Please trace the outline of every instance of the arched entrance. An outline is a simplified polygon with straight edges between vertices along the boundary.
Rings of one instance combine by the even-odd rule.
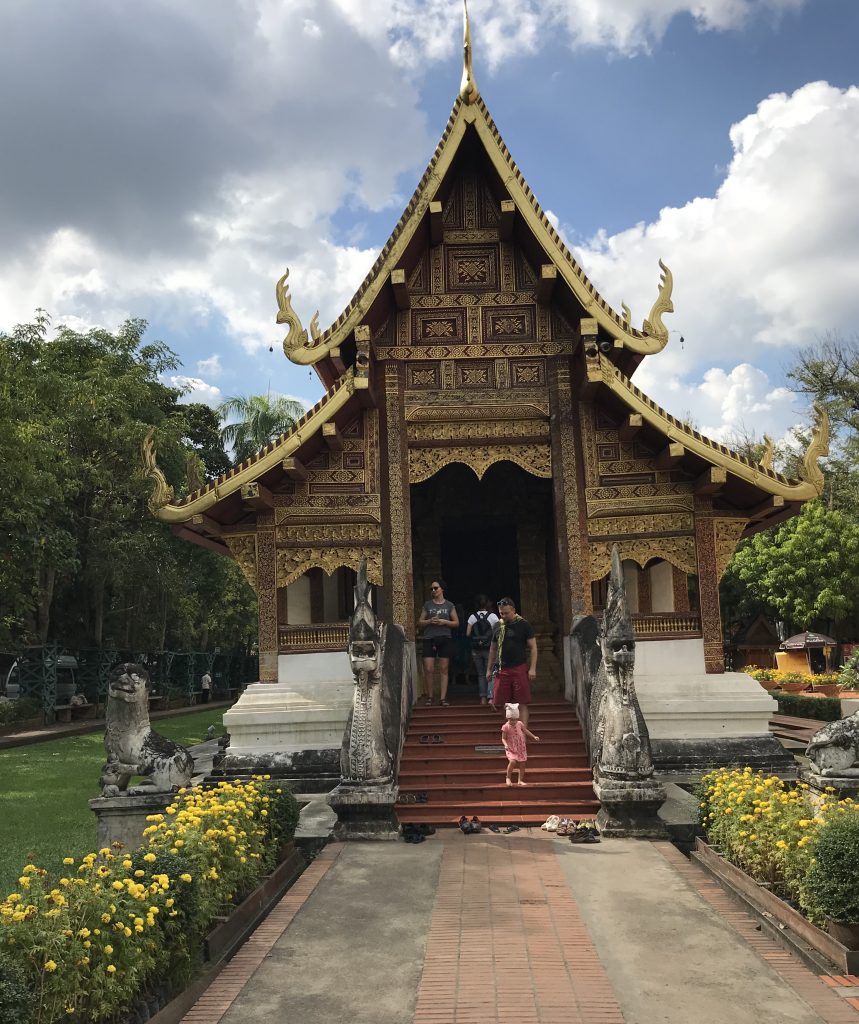
[[[536,632],[540,651],[536,692],[545,695],[561,694],[563,688],[558,629],[560,607],[551,480],[535,476],[509,461],[492,464],[480,479],[470,467],[456,462],[444,467],[427,480],[410,486],[413,557],[414,599],[417,617],[421,606],[429,597],[429,585],[434,577],[442,576],[448,585],[447,596],[457,605],[462,623],[475,609],[476,596],[484,592],[494,601],[510,595]],[[452,675],[454,693],[476,689],[467,642],[461,637],[458,662]]]

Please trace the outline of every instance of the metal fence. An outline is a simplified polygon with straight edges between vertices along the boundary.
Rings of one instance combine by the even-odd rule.
[[[72,650],[62,649],[56,644],[27,647],[15,652],[0,652],[0,694],[33,700],[41,710],[46,723],[55,722],[58,711],[67,711],[72,707],[94,709],[96,714],[106,701],[110,672],[116,665],[128,662],[141,664],[150,675],[150,698],[167,706],[196,704],[201,698],[201,677],[207,672],[212,678],[211,693],[214,699],[235,697],[247,684],[258,680],[258,656],[240,653],[215,651],[167,651],[145,652],[123,650],[113,647]],[[73,695],[83,695],[87,704],[69,703]]]

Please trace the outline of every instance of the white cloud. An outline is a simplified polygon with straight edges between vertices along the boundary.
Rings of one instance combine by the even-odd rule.
[[[179,400],[183,403],[204,403],[214,407],[222,401],[222,394],[218,387],[210,384],[199,378],[183,375],[171,375],[168,379],[169,385],[176,388],[188,389],[187,393]]]
[[[196,365],[199,372],[210,377],[219,376],[223,370],[220,354],[216,353],[210,357],[198,361]]]
[[[575,48],[599,46],[626,56],[649,51],[662,38],[673,18],[684,15],[691,17],[700,31],[721,31],[741,29],[754,15],[772,17],[801,8],[806,0],[472,0],[469,7],[475,51],[494,72],[512,57],[535,53],[547,38],[558,36]],[[408,69],[424,67],[428,61],[448,59],[462,44],[462,7],[447,0],[379,0],[333,0],[355,30],[381,47],[386,47],[393,61]]]
[[[724,182],[713,197],[699,197],[680,208],[663,208],[657,220],[611,236],[602,233],[574,251],[587,272],[615,308],[625,299],[639,325],[656,297],[659,257],[673,269],[675,314],[665,319],[670,328],[686,336],[683,350],[675,333],[664,353],[645,359],[635,381],[674,413],[684,412],[677,400],[702,388],[705,395],[728,389],[720,419],[709,422],[715,434],[723,434],[750,393],[751,371],[737,364],[788,362],[795,347],[811,344],[828,330],[854,333],[859,317],[859,162],[843,157],[859,150],[859,88],[841,89],[818,81],[789,94],[773,94],[730,130],[734,153]],[[766,399],[766,384],[758,378],[753,390],[754,400],[782,404],[782,398]],[[715,363],[735,368],[722,377],[701,375]]]

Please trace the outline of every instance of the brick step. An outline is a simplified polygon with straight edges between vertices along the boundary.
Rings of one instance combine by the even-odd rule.
[[[526,790],[528,800],[563,802],[570,800],[596,800],[591,781],[539,783],[528,775],[528,787],[508,786],[503,780],[503,772],[496,773],[496,783],[487,785],[470,785],[468,781],[440,786],[436,784],[429,785],[400,786],[400,795],[410,792],[426,793],[431,805],[453,802],[467,804],[496,801],[506,804],[521,803]]]
[[[493,712],[491,706],[477,703],[465,704],[454,702],[445,707],[437,703],[433,705],[419,705],[412,708],[412,717],[419,717],[435,715],[476,715],[499,714],[501,712]],[[529,705],[529,714],[545,714],[549,715],[564,714],[575,716],[576,712],[572,705],[566,702],[536,702]]]
[[[448,730],[443,729],[434,731],[413,733],[409,732],[406,736],[405,742],[409,747],[433,745],[431,739],[435,735],[441,736],[445,744],[470,744],[474,745],[501,744],[501,729],[483,730]],[[528,741],[528,747],[549,743],[554,744],[583,744],[582,733],[564,729],[541,729],[538,733],[535,728],[532,732],[540,737],[539,741]],[[428,742],[421,742],[421,736],[429,736]]]
[[[497,766],[491,770],[482,766],[478,769],[454,771],[446,766],[443,770],[427,769],[416,771],[400,771],[399,784],[401,791],[423,791],[433,787],[466,783],[471,787],[491,786],[499,781],[499,771],[506,771],[505,764],[499,757]],[[552,767],[533,768],[530,757],[527,766],[527,778],[535,784],[577,782],[586,782],[590,785],[592,781],[592,774],[589,767]]]
[[[471,753],[451,755],[448,747],[448,758],[440,755],[424,756],[427,747],[422,746],[419,751],[404,750],[400,765],[401,778],[406,774],[418,775],[427,772],[435,772],[460,773],[464,771],[485,771],[496,770],[499,765],[505,765],[503,752],[488,754],[475,754],[472,748],[467,748]],[[562,754],[529,753],[528,770],[540,768],[557,769],[589,769],[589,761],[585,752],[576,753],[567,751]],[[437,745],[434,750],[444,753],[447,745]]]
[[[469,818],[476,815],[483,824],[515,824],[533,827],[539,827],[553,814],[578,820],[596,818],[600,805],[595,801],[539,802],[531,803],[524,801],[520,804],[483,801],[467,805],[447,805],[409,804],[396,806],[396,814],[400,824],[415,823],[425,823],[440,827],[458,827],[459,818],[464,814]]]
[[[444,742],[437,744],[430,744],[411,743],[404,747],[403,756],[419,756],[433,759],[456,758],[477,753],[475,746],[501,746],[500,739],[496,742],[495,738],[491,738],[486,742],[479,740],[468,742]],[[568,741],[560,742],[546,741],[532,746],[539,746],[542,755],[551,755],[555,757],[565,755],[582,755],[586,753],[583,741]],[[487,754],[491,757],[503,756],[503,750]],[[529,751],[529,761],[531,756]]]
[[[477,728],[486,726],[501,727],[506,721],[504,714],[487,709],[478,715],[464,715],[447,713],[449,709],[441,709],[443,713],[433,715],[413,716],[410,721],[410,728],[424,730],[442,727],[466,727]],[[529,717],[529,728],[533,725],[554,725],[582,729],[576,716],[571,714],[543,714],[531,713]]]

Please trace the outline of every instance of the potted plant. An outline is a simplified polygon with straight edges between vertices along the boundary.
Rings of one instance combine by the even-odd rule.
[[[825,922],[830,934],[849,949],[859,949],[859,805],[828,817],[818,831],[814,844],[814,857],[801,887],[801,903],[811,919],[821,923]]]

